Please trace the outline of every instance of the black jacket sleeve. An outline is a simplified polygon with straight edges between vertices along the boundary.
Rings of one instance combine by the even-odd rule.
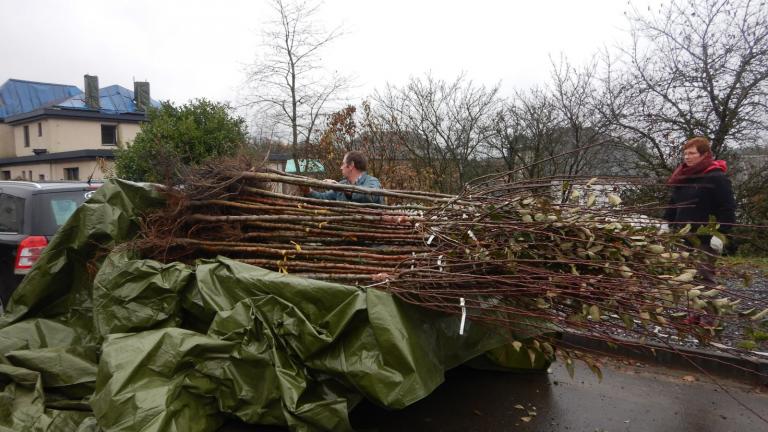
[[[731,230],[732,226],[736,220],[735,215],[736,203],[731,181],[726,175],[718,175],[711,178],[713,182],[714,206],[714,216],[721,225],[719,231],[726,233]]]
[[[671,196],[668,203],[667,207],[666,207],[663,215],[663,219],[668,222],[674,222],[676,218],[676,214],[677,210],[674,206],[675,206],[674,197],[674,187],[671,190]]]

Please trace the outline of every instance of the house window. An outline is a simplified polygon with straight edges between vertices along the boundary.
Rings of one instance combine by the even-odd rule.
[[[40,181],[45,181],[45,175],[43,174],[39,174],[38,179]]]
[[[117,125],[101,125],[101,129],[102,145],[117,145]]]
[[[24,139],[24,147],[30,147],[30,142],[29,127],[28,125],[24,125],[23,127]]]
[[[38,133],[38,137],[42,137],[42,124],[43,123],[39,122],[37,124]]]
[[[11,178],[11,171],[9,170],[4,170],[0,172],[0,179],[3,180],[10,180]]]
[[[79,168],[77,167],[72,167],[70,168],[64,168],[65,179],[68,180],[79,180]]]
[[[28,172],[28,178],[31,182],[33,179],[32,171],[30,169]]]

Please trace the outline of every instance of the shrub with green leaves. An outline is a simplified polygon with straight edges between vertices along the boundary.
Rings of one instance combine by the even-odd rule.
[[[233,156],[241,149],[246,141],[246,127],[244,118],[233,115],[228,105],[201,99],[197,99],[178,107],[169,102],[163,102],[159,108],[151,109],[148,114],[148,122],[142,124],[133,144],[116,152],[116,176],[129,180],[165,183],[176,183],[182,170],[188,167],[198,165],[212,158]]]

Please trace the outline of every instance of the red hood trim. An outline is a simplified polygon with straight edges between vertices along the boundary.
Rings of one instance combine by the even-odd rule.
[[[725,160],[714,160],[711,165],[704,170],[703,173],[706,173],[717,170],[720,170],[725,173],[727,172],[727,165]]]

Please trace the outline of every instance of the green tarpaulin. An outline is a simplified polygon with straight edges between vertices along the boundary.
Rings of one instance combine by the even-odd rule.
[[[115,247],[137,235],[139,213],[164,204],[161,194],[150,186],[110,180],[77,211],[54,238],[39,261],[14,294],[8,311],[0,319],[0,431],[215,431],[230,417],[250,423],[282,425],[296,431],[351,430],[347,414],[362,397],[388,408],[402,408],[430,394],[443,380],[443,372],[490,350],[495,361],[521,367],[546,367],[540,355],[532,366],[529,354],[509,356],[508,339],[482,327],[468,325],[463,336],[458,334],[459,318],[407,305],[382,291],[311,280],[273,272],[222,257],[190,265],[139,259],[127,248]]]

